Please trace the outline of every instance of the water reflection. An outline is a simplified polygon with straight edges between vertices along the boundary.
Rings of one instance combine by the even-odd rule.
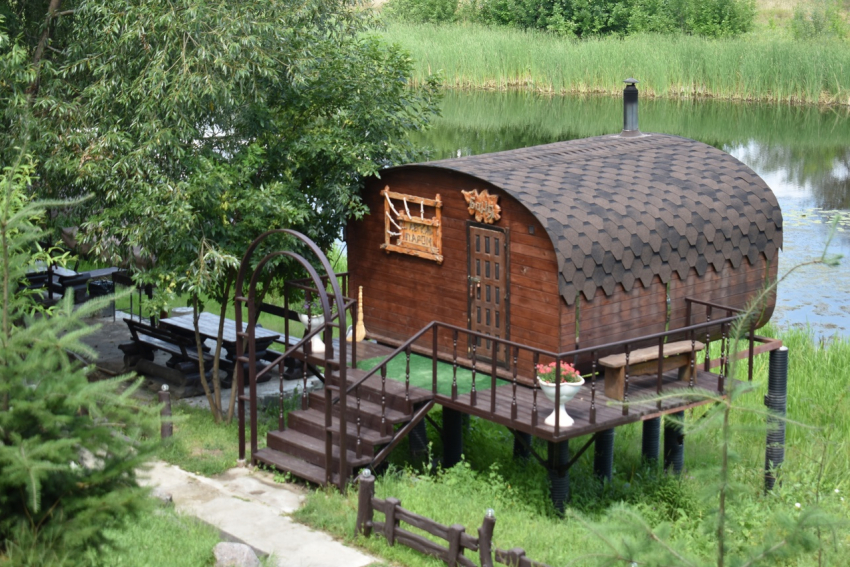
[[[798,263],[820,256],[830,233],[830,222],[839,212],[847,215],[838,227],[829,252],[843,255],[846,259],[838,268],[814,267],[792,274],[780,287],[774,322],[782,326],[811,324],[819,335],[850,334],[850,129],[848,125],[850,109],[806,107],[708,101],[641,100],[639,125],[644,132],[661,132],[696,139],[729,152],[752,168],[770,185],[779,200],[785,219],[785,245],[780,257],[780,274]],[[528,93],[448,92],[443,105],[443,114],[432,130],[415,138],[418,144],[431,150],[430,159],[486,153],[616,132],[622,128],[622,102],[616,97],[550,97]]]

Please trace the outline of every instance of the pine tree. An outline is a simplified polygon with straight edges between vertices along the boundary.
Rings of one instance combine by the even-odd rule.
[[[0,331],[0,564],[47,565],[83,565],[82,551],[109,545],[104,529],[119,525],[146,507],[145,491],[137,483],[136,472],[155,448],[155,407],[141,407],[132,397],[140,383],[129,384],[125,377],[89,383],[87,376],[93,369],[68,354],[72,352],[92,361],[97,354],[80,340],[94,330],[82,318],[105,305],[107,297],[75,311],[71,294],[49,312],[37,308],[32,296],[21,289],[27,270],[33,266],[33,252],[44,234],[38,225],[48,204],[29,201],[27,194],[35,165],[26,155],[4,169],[0,187],[0,288],[2,295]]]

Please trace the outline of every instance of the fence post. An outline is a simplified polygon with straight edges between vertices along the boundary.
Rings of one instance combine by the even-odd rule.
[[[492,552],[492,538],[496,520],[493,508],[487,510],[486,515],[481,526],[478,530],[479,538],[479,555],[481,567],[494,567]]]
[[[375,479],[371,474],[370,469],[364,469],[359,478],[358,503],[358,508],[355,534],[361,534],[367,537],[371,535],[373,518],[373,512],[372,499],[374,496],[374,489]]]
[[[385,501],[386,503],[384,532],[389,546],[394,546],[395,534],[395,529],[398,523],[395,517],[397,508],[400,507],[400,500],[393,498],[387,498]]]
[[[161,389],[158,393],[159,402],[163,404],[163,407],[161,411],[161,438],[164,439],[173,435],[173,427],[170,394],[168,384],[163,384]]]
[[[447,538],[449,545],[447,559],[446,557],[448,567],[456,567],[458,561],[458,557],[464,553],[460,543],[461,535],[465,530],[464,526],[458,524],[454,524],[448,527]]]
[[[785,423],[784,419],[787,407],[787,387],[788,353],[787,347],[783,346],[777,350],[771,351],[769,358],[769,370],[768,393],[765,397],[765,404],[774,415],[769,415],[767,419],[767,439],[765,465],[765,492],[772,490],[775,484],[776,479],[773,473],[784,461]]]

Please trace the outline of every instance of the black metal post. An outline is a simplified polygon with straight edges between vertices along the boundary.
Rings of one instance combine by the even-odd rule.
[[[569,499],[569,474],[565,466],[569,463],[569,449],[568,440],[558,442],[548,442],[548,455],[550,490],[550,496],[556,510],[559,514],[563,514],[566,503]]]
[[[520,460],[527,461],[530,456],[530,449],[532,441],[532,437],[531,434],[518,431],[514,431],[514,435],[513,456],[515,460]]]
[[[683,411],[671,414],[664,422],[664,469],[667,470],[672,466],[673,472],[678,475],[682,472],[684,460],[684,432],[683,428],[685,416]]]
[[[767,439],[765,465],[765,492],[772,490],[775,484],[776,479],[773,473],[784,461],[785,427],[784,417],[786,416],[787,396],[788,348],[784,346],[770,352],[769,365],[768,393],[765,397],[765,404],[774,415],[769,415],[767,419]]]
[[[463,413],[443,406],[443,425],[442,429],[443,451],[443,468],[449,468],[460,462],[463,451]]]
[[[171,402],[169,389],[167,384],[164,384],[158,394],[159,401],[163,406],[161,412],[161,438],[164,439],[172,436],[173,432],[173,423],[171,418],[172,414],[171,407]]]
[[[661,418],[657,417],[643,422],[642,439],[642,455],[643,459],[646,463],[656,465],[659,457],[661,424]]]
[[[594,473],[599,480],[611,482],[613,474],[613,465],[615,428],[598,432],[594,446]]]

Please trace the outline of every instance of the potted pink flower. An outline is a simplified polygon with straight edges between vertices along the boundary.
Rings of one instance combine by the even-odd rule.
[[[560,361],[560,401],[556,403],[556,384],[557,368],[555,362],[547,364],[537,364],[536,367],[538,384],[546,397],[555,404],[558,408],[549,415],[544,422],[547,425],[554,426],[556,421],[556,414],[560,414],[558,418],[560,427],[568,427],[574,424],[574,420],[566,412],[565,406],[578,392],[583,384],[584,380],[578,370],[569,363]]]

